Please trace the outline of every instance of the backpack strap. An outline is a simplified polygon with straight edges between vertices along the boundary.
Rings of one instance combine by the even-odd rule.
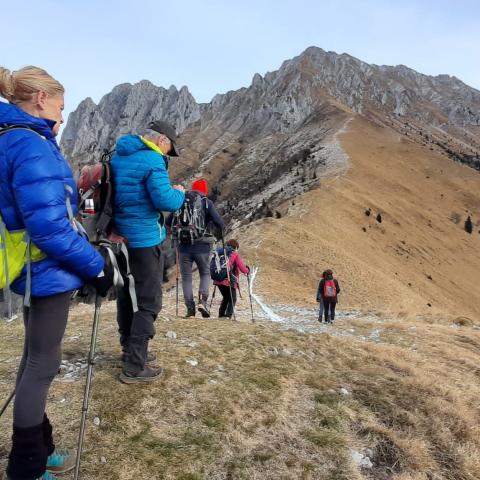
[[[113,216],[112,199],[113,191],[111,175],[111,170],[110,165],[108,160],[102,162],[104,171],[102,175],[104,178],[104,182],[103,182],[106,186],[106,192],[105,197],[103,200],[103,207],[101,212],[97,221],[96,228],[100,235],[101,236],[105,236],[108,234],[107,229],[111,221]]]
[[[9,131],[18,130],[27,130],[32,132],[36,134],[45,140],[46,140],[46,137],[42,135],[35,130],[27,126],[21,125],[0,125],[0,135],[2,135],[9,132]]]
[[[6,226],[0,214],[0,239],[1,237],[0,249],[4,250],[4,259],[5,281],[4,296],[7,307],[7,315],[10,320],[13,316],[12,295],[9,286],[10,285],[8,273],[8,261],[6,247]]]
[[[126,268],[126,275],[128,280],[129,286],[128,285],[129,290],[129,294],[132,302],[132,309],[134,313],[138,311],[138,304],[135,287],[135,281],[130,269],[128,249],[124,243],[122,243],[120,249],[121,254],[124,256]]]
[[[30,307],[31,303],[31,257],[31,242],[30,237],[27,231],[25,230],[24,238],[27,245],[26,250],[26,281],[25,285],[24,306],[26,307]]]

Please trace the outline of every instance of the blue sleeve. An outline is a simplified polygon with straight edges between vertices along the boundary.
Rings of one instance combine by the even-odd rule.
[[[152,153],[156,156],[151,163],[151,168],[146,181],[147,190],[152,201],[156,209],[160,211],[166,211],[173,212],[179,209],[183,204],[185,197],[184,193],[176,189],[172,188],[163,157],[159,160],[157,159],[160,154]]]
[[[33,243],[49,257],[58,261],[65,269],[74,273],[84,279],[88,279],[96,276],[102,271],[104,264],[103,258],[92,246],[73,229],[67,217],[65,184],[61,172],[61,162],[52,151],[46,140],[33,133],[24,133],[17,135],[10,141],[8,154],[11,155],[13,168],[12,185],[18,207],[22,215],[26,229]]]
[[[225,225],[223,220],[222,218],[216,209],[213,203],[210,199],[207,199],[206,212],[207,212],[206,219],[207,225],[209,222],[213,222],[215,226],[216,226],[220,229],[223,229]]]

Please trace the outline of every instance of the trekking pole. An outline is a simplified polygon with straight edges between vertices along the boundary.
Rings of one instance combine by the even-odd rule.
[[[16,390],[14,389],[9,396],[4,404],[0,410],[0,417],[1,417],[13,399],[15,395]]]
[[[226,266],[227,272],[227,278],[229,282],[230,299],[232,306],[232,312],[234,320],[236,322],[235,307],[233,299],[233,294],[231,282],[229,263],[229,261],[228,257],[226,253],[226,249],[224,240],[223,231],[222,232],[222,244]]]
[[[179,259],[178,244],[176,244],[176,317],[178,317],[179,299]]]
[[[88,358],[88,365],[86,382],[82,408],[82,414],[79,434],[75,469],[74,480],[78,480],[80,471],[80,466],[83,444],[87,414],[89,405],[91,381],[92,381],[93,367],[95,363],[95,353],[100,313],[102,299],[97,293],[95,301],[95,311],[91,337],[90,348]]]
[[[254,323],[255,322],[254,317],[253,308],[251,287],[250,272],[248,272],[247,275],[247,279],[249,295],[250,303],[251,315],[252,323]]]
[[[215,298],[216,289],[216,285],[214,285],[214,288],[210,304],[209,309],[211,311],[212,306],[214,298]]]

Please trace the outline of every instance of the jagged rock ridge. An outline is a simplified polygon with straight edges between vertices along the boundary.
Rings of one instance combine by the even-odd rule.
[[[97,160],[104,148],[111,149],[117,136],[129,132],[139,132],[152,118],[162,118],[174,124],[181,135],[182,159],[172,163],[172,175],[183,182],[200,175],[209,179],[214,187],[213,193],[224,210],[239,222],[245,222],[260,216],[283,215],[288,200],[316,186],[323,176],[342,171],[348,165],[335,140],[336,134],[353,115],[360,114],[415,141],[480,169],[480,92],[447,75],[433,77],[421,74],[404,66],[393,67],[370,65],[346,54],[341,55],[312,46],[297,57],[283,63],[279,70],[262,76],[256,73],[249,87],[215,96],[209,104],[198,104],[185,86],[179,90],[172,86],[167,90],[144,81],[134,85],[126,84],[120,85],[102,99],[97,107],[90,98],[83,101],[69,119],[62,138],[62,146],[67,156],[75,167]]]

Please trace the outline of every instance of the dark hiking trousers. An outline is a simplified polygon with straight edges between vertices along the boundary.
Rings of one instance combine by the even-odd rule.
[[[336,303],[336,300],[325,299],[324,297],[324,304],[325,322],[332,321],[335,319],[335,310],[337,302]]]
[[[124,287],[117,290],[117,319],[122,349],[126,356],[124,371],[135,375],[144,369],[148,350],[148,343],[155,335],[154,323],[162,307],[162,289],[164,256],[159,245],[153,247],[128,249],[130,260],[130,268],[135,280],[135,287],[138,306],[138,310],[134,314],[127,281]]]
[[[7,469],[9,477],[13,480],[34,479],[42,475],[45,470],[48,455],[54,450],[51,425],[45,413],[46,400],[49,388],[58,370],[61,360],[61,342],[65,331],[70,303],[71,291],[46,297],[31,297],[31,307],[24,309],[25,340],[23,354],[17,375],[15,400],[13,414],[13,427],[12,446]]]
[[[188,309],[195,309],[195,301],[193,295],[192,274],[193,262],[197,265],[200,277],[199,294],[201,298],[206,300],[209,294],[210,274],[210,253],[183,252],[179,251],[180,266],[182,281],[182,286],[185,304]]]
[[[233,314],[234,307],[236,303],[236,289],[232,287],[230,292],[230,286],[220,285],[216,285],[222,295],[222,299],[221,304],[219,310],[219,317],[227,317],[231,318]]]

